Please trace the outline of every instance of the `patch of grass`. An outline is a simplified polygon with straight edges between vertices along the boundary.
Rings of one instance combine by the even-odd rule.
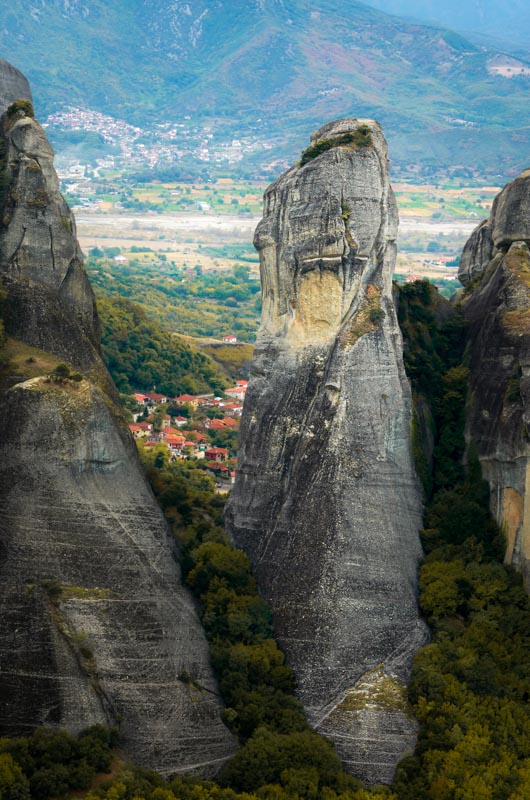
[[[503,315],[502,320],[502,324],[507,332],[517,335],[525,335],[530,334],[530,308],[510,311]]]
[[[358,310],[350,322],[345,327],[340,336],[339,340],[341,349],[354,345],[358,339],[366,334],[380,329],[385,313],[380,304],[381,294],[381,288],[370,283],[366,289],[364,298]]]
[[[237,379],[248,372],[254,350],[254,346],[250,344],[243,343],[231,345],[219,344],[209,344],[201,347],[201,350],[219,364],[230,377]]]
[[[521,384],[522,372],[521,368],[518,364],[514,369],[506,387],[505,396],[505,402],[512,403],[518,403],[521,399]]]
[[[70,600],[78,600],[95,601],[102,600],[114,597],[114,593],[109,589],[103,589],[95,587],[85,587],[65,585],[61,585],[61,599],[65,601]]]
[[[11,370],[20,375],[28,379],[37,377],[48,374],[56,368],[60,362],[60,358],[44,350],[26,344],[16,339],[8,337],[2,350],[2,359],[4,363],[8,362]]]
[[[504,260],[505,266],[524,283],[526,287],[530,288],[530,253],[525,243],[518,246],[512,245]]]
[[[347,692],[345,697],[336,710],[339,714],[343,712],[360,712],[367,708],[377,707],[389,712],[400,712],[413,717],[412,709],[408,701],[407,689],[404,683],[397,678],[389,676],[381,666],[377,666],[362,676],[355,687]]]
[[[34,109],[32,104],[30,100],[24,99],[19,99],[10,104],[6,112],[8,118],[11,118],[15,116],[27,116],[33,118],[35,117]]]

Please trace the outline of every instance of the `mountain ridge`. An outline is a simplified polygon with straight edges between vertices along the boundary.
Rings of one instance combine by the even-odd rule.
[[[35,14],[26,0],[15,0],[6,15],[0,37],[0,51],[30,76],[46,114],[60,106],[78,104],[144,124],[190,115],[234,134],[251,127],[292,160],[298,131],[347,114],[378,118],[388,132],[393,159],[400,164],[420,162],[427,168],[453,161],[462,166],[495,169],[503,159],[515,174],[523,168],[530,141],[530,127],[526,105],[527,77],[506,78],[490,74],[488,63],[499,51],[475,44],[454,32],[397,18],[352,0],[343,3],[321,0],[317,7],[303,0],[247,3],[197,0],[164,4],[155,0],[116,1],[109,6],[98,0],[80,0],[76,4],[44,0]],[[98,77],[102,72],[108,76],[104,86]]]

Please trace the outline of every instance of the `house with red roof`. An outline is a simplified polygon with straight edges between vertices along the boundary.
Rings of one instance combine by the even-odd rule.
[[[223,407],[223,411],[228,415],[233,417],[242,415],[243,406],[241,402],[228,402],[230,403],[225,403]]]
[[[129,429],[134,437],[135,439],[147,437],[153,431],[153,426],[148,423],[145,422],[141,423],[137,423],[129,425]]]
[[[170,426],[170,427],[163,428],[161,432],[161,436],[165,438],[166,435],[182,435],[180,430],[178,428],[174,428]]]
[[[166,395],[154,393],[149,393],[145,395],[152,403],[159,404],[164,404],[169,402],[169,398]]]
[[[141,393],[134,393],[133,396],[135,399],[139,404],[148,405],[149,403],[149,396]]]
[[[198,407],[199,403],[199,397],[188,394],[183,394],[174,398],[173,401],[178,404],[189,404],[196,408]]]
[[[164,436],[164,441],[169,449],[173,452],[181,452],[186,443],[185,437],[178,435],[170,435],[172,434]]]
[[[229,453],[228,449],[224,448],[216,447],[212,447],[205,450],[205,458],[212,462],[217,464],[222,463],[228,460]]]
[[[247,388],[247,382],[240,382],[245,385],[237,385],[225,390],[225,394],[232,400],[237,400],[244,401]]]

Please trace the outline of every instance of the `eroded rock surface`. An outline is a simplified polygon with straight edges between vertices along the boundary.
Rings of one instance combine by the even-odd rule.
[[[463,300],[464,314],[470,325],[469,337],[470,395],[467,429],[468,438],[476,445],[484,476],[490,484],[492,510],[499,524],[503,525],[508,541],[506,561],[522,571],[528,586],[530,581],[530,267],[530,169],[506,186],[494,201],[490,217],[475,230],[465,247],[458,276],[466,288]]]
[[[26,733],[40,723],[78,731],[96,722],[119,725],[124,752],[135,762],[166,774],[181,771],[213,772],[235,750],[235,742],[221,720],[221,710],[206,643],[191,596],[184,590],[169,531],[142,473],[132,441],[99,352],[99,326],[93,294],[85,274],[72,215],[60,195],[51,149],[39,124],[23,112],[1,118],[1,172],[0,273],[8,298],[3,311],[11,363],[2,365],[0,400],[0,486],[1,508],[0,571],[2,610],[0,657],[0,733]],[[40,365],[61,361],[83,376],[83,380],[51,380]]]
[[[260,254],[263,314],[241,426],[238,473],[227,511],[227,524],[235,543],[249,553],[261,593],[272,603],[276,633],[297,676],[300,696],[315,727],[332,737],[347,769],[370,781],[390,781],[398,759],[415,743],[415,724],[400,706],[381,705],[367,693],[350,714],[352,693],[369,670],[380,668],[390,682],[407,681],[414,653],[427,637],[416,606],[416,570],[420,552],[421,498],[411,456],[409,436],[411,397],[402,362],[402,341],[392,300],[391,279],[395,258],[398,213],[390,186],[386,144],[378,123],[350,118],[326,125],[312,137],[313,145],[329,139],[332,146],[301,167],[293,167],[270,186],[265,195],[264,216],[256,231],[255,244]]]
[[[32,97],[30,87],[28,81],[22,73],[5,60],[0,59],[0,115],[15,101],[21,99],[32,101]]]

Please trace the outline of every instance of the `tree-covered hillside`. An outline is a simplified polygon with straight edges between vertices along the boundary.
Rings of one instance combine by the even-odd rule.
[[[163,274],[158,261],[153,264],[132,260],[124,266],[107,258],[96,258],[91,256],[87,263],[87,271],[98,297],[108,297],[118,300],[126,298],[141,306],[150,319],[159,324],[167,331],[195,336],[221,339],[228,334],[236,334],[241,341],[251,342],[255,340],[261,308],[260,284],[258,279],[249,277],[249,268],[243,265],[236,265],[233,270],[220,273],[194,273],[192,278],[182,280],[182,270],[169,264]]]
[[[229,380],[217,363],[163,329],[147,316],[140,305],[123,298],[102,297],[98,301],[98,309],[102,325],[102,350],[106,364],[120,392],[129,394],[135,391],[154,391],[174,396],[186,393],[217,392],[229,386]]]

